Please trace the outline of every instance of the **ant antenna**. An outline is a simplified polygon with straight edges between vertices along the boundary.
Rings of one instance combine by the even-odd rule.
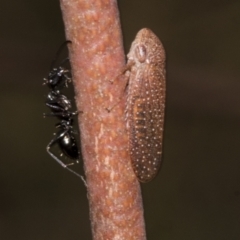
[[[50,70],[52,70],[59,56],[64,48],[67,44],[72,43],[70,40],[66,40],[59,48],[56,54],[54,59],[53,60],[51,64]],[[64,59],[61,63],[62,64],[66,61],[70,59],[68,58]]]

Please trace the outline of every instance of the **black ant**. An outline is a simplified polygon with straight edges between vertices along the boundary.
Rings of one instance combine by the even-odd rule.
[[[73,117],[79,113],[77,112],[71,112],[71,102],[65,95],[60,92],[60,89],[67,87],[71,81],[71,77],[69,77],[70,71],[61,66],[54,68],[53,67],[58,56],[62,49],[66,44],[71,43],[71,41],[67,41],[62,44],[57,53],[56,57],[53,61],[48,77],[44,79],[43,85],[47,85],[49,87],[50,91],[47,96],[46,105],[50,108],[51,112],[47,114],[44,114],[44,116],[51,116],[56,117],[61,121],[54,126],[59,130],[55,135],[55,136],[49,143],[46,149],[49,155],[60,164],[60,165],[79,177],[85,182],[84,178],[79,174],[74,171],[67,166],[74,165],[74,162],[69,164],[65,164],[55,155],[51,151],[51,147],[57,143],[62,152],[60,156],[64,155],[68,157],[77,163],[80,157],[80,151],[77,145],[76,139],[74,135],[73,124]],[[66,58],[61,64],[70,59]]]

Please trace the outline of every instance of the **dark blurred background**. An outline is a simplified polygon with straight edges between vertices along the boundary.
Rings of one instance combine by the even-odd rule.
[[[196,1],[186,0],[120,0],[119,4],[126,51],[128,51],[137,31],[144,27],[151,28],[163,42],[167,53],[167,111],[164,150],[164,164],[158,177],[153,182],[142,185],[148,240],[240,240],[240,107],[240,67],[240,0],[201,0]],[[84,185],[75,176],[64,170],[46,154],[45,147],[53,135],[55,119],[43,119],[42,113],[47,111],[44,103],[47,91],[42,85],[42,78],[48,74],[50,64],[60,44],[65,40],[64,31],[58,0],[30,1],[21,1],[1,1],[0,6],[1,11],[0,22],[1,29],[0,60],[1,135],[0,146],[0,240],[56,240],[75,240],[79,239],[90,240],[91,236],[87,199]]]

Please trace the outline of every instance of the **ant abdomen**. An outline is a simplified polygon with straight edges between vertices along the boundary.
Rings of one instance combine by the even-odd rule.
[[[68,133],[67,133],[58,141],[59,146],[64,154],[70,158],[77,161],[78,160],[80,156],[79,155],[79,151],[77,145],[76,139],[75,138],[72,134],[72,132]]]

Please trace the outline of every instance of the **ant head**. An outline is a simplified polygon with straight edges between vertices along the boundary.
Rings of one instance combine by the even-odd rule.
[[[68,83],[71,82],[71,78],[70,71],[68,70],[70,67],[70,65],[68,64],[64,67],[62,66],[66,63],[69,63],[69,58],[68,57],[61,61],[59,65],[55,67],[57,61],[62,51],[66,46],[69,43],[71,43],[71,41],[65,41],[60,47],[56,54],[56,55],[53,61],[52,62],[50,69],[51,69],[49,73],[47,78],[45,79],[43,84],[48,86],[49,88],[53,90],[60,89],[64,87],[68,87]]]
[[[48,77],[45,81],[49,88],[53,90],[57,89],[55,88],[60,88],[67,87],[69,82],[71,82],[71,78],[68,75],[69,71],[65,69],[60,66],[60,67],[52,69],[49,73]]]

